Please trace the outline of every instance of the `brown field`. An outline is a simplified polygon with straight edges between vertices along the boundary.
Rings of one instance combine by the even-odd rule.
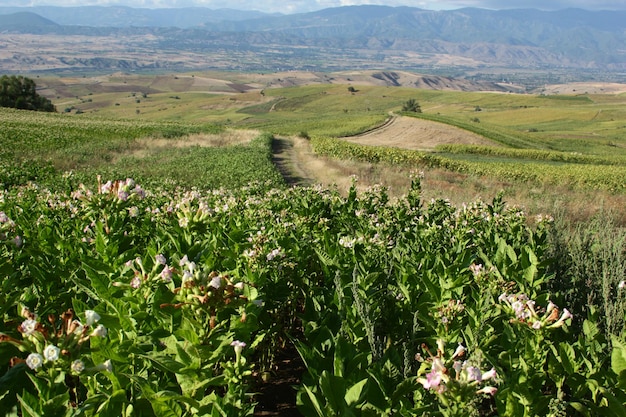
[[[448,144],[481,145],[498,146],[498,144],[481,136],[459,128],[441,123],[409,117],[391,116],[387,123],[378,128],[360,135],[350,137],[345,139],[362,145],[395,147],[413,150],[433,150],[437,145]]]

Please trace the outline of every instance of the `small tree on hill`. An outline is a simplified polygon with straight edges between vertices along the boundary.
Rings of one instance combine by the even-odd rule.
[[[403,104],[402,111],[409,112],[417,113],[421,113],[421,107],[418,102],[414,99],[409,99]]]
[[[0,107],[8,107],[20,109],[53,112],[57,110],[50,100],[39,95],[36,91],[36,85],[33,80],[22,76],[11,76],[3,75],[0,79]]]

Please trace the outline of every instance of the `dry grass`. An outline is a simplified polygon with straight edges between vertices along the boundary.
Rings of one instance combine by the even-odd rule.
[[[379,128],[360,135],[353,136],[345,139],[362,145],[384,146],[415,150],[433,150],[437,145],[452,144],[499,146],[499,144],[474,133],[446,124],[410,117],[394,116],[389,122]]]
[[[181,148],[198,146],[199,147],[219,147],[246,144],[260,135],[260,132],[256,130],[246,130],[228,129],[220,134],[208,134],[206,133],[190,135],[174,139],[158,138],[143,138],[135,141],[129,150],[117,156],[118,158],[130,156],[137,158],[142,158],[151,154],[152,152],[166,148]]]
[[[586,222],[601,213],[607,214],[620,226],[626,227],[626,213],[623,209],[626,204],[626,195],[617,195],[601,191],[578,191],[551,186],[533,185],[521,183],[499,181],[489,178],[472,176],[439,169],[428,169],[423,171],[422,188],[423,201],[434,199],[445,199],[458,206],[478,200],[489,202],[502,191],[507,205],[522,208],[531,219],[538,215],[549,215],[567,218],[574,224]],[[416,172],[410,168],[352,161],[336,160],[315,155],[306,139],[292,138],[294,146],[293,161],[299,171],[313,182],[327,187],[336,186],[340,192],[346,193],[353,183],[353,177],[357,179],[357,188],[361,190],[380,185],[386,187],[392,199],[401,197],[407,193],[411,184],[410,176]]]

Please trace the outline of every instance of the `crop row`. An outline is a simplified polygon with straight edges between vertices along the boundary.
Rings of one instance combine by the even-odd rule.
[[[574,188],[589,189],[598,189],[619,192],[624,190],[626,186],[623,180],[626,174],[626,166],[621,165],[561,164],[556,165],[546,163],[522,161],[516,162],[495,162],[467,161],[424,152],[385,147],[359,145],[336,139],[335,138],[312,138],[312,145],[316,153],[339,159],[350,159],[374,163],[381,162],[391,164],[399,164],[420,167],[438,167],[473,175],[490,176],[504,180],[541,183],[570,186]]]
[[[439,145],[436,150],[443,153],[458,154],[487,155],[532,160],[583,164],[594,165],[626,165],[626,158],[617,156],[615,157],[603,157],[591,155],[584,155],[579,153],[567,152],[549,151],[534,149],[519,149],[489,146],[467,145]]]
[[[623,374],[626,370],[626,349],[616,336],[609,347],[592,314],[585,320],[584,306],[562,306],[563,293],[548,293],[551,277],[548,243],[549,217],[539,221],[536,229],[529,229],[523,212],[506,208],[501,200],[456,208],[441,200],[423,206],[417,181],[406,198],[391,203],[384,190],[350,191],[347,197],[319,188],[273,189],[257,184],[235,190],[193,191],[146,190],[129,179],[99,182],[96,188],[81,187],[58,193],[31,186],[4,192],[0,201],[0,270],[3,275],[0,294],[0,410],[9,415],[179,416],[184,415],[244,416],[252,414],[259,389],[272,375],[275,359],[286,344],[293,343],[307,367],[298,390],[298,409],[304,416],[473,415],[530,416],[564,412],[568,415],[623,415],[626,396]]]

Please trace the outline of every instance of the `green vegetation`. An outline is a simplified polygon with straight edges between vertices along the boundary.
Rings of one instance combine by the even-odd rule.
[[[434,168],[515,182],[624,194],[626,176],[623,96],[567,100],[497,94],[420,92],[421,117],[474,131],[498,143],[499,147],[447,145],[428,152],[358,145],[340,138],[380,125],[415,94],[415,90],[362,87],[353,95],[342,86],[326,85],[269,90],[232,97],[178,93],[180,109],[156,110],[173,99],[154,93],[106,107],[96,93],[83,102],[81,113],[52,114],[0,108],[0,272],[0,412],[8,415],[131,416],[252,415],[263,378],[271,381],[277,358],[292,344],[306,367],[297,391],[297,407],[304,417],[405,415],[521,417],[623,415],[626,404],[625,233],[607,216],[577,226],[560,217],[528,218],[521,209],[508,207],[500,196],[455,207],[441,199],[424,204],[419,176],[401,199],[391,199],[383,187],[358,192],[355,184],[346,194],[322,188],[286,188],[271,159],[273,134],[298,135],[318,153],[342,161],[352,159],[416,170]],[[224,137],[231,127],[259,129],[264,132],[251,141],[213,145],[206,136]],[[479,105],[481,123],[472,123]]]
[[[421,107],[418,102],[414,99],[410,99],[402,105],[402,112],[421,113]]]
[[[52,112],[56,111],[55,107],[50,100],[39,95],[36,91],[36,84],[32,79],[21,76],[10,76],[4,75],[0,77],[0,107],[7,107],[19,109],[44,111],[48,112]]]
[[[624,326],[618,308],[623,296],[623,275],[610,275],[624,258],[596,257],[609,299],[587,303],[560,277],[569,277],[572,283],[593,278],[577,261],[562,264],[555,277],[550,239],[553,220],[543,217],[531,229],[522,211],[507,208],[501,200],[456,208],[441,200],[423,205],[417,180],[407,197],[392,203],[384,191],[372,190],[359,194],[354,187],[345,198],[329,190],[298,188],[268,191],[262,186],[207,191],[143,187],[131,180],[101,182],[94,189],[81,186],[54,193],[34,185],[4,192],[0,201],[0,269],[4,274],[0,296],[0,364],[4,373],[0,387],[0,409],[9,414],[113,416],[209,415],[247,416],[252,413],[260,381],[253,373],[272,378],[271,370],[285,343],[294,343],[307,368],[298,390],[298,409],[305,416],[404,414],[446,416],[506,416],[547,415],[561,410],[569,416],[616,415],[626,402]],[[597,305],[610,312],[612,320],[601,319]],[[617,250],[623,236],[611,240]]]
[[[0,132],[1,153],[0,168],[0,181],[5,187],[24,184],[28,181],[36,180],[42,183],[53,185],[69,170],[75,180],[93,183],[98,174],[109,175],[116,178],[134,177],[148,184],[161,182],[165,179],[176,184],[205,188],[241,186],[260,178],[275,186],[280,186],[283,182],[271,161],[271,135],[263,135],[250,144],[225,147],[202,147],[195,143],[185,144],[191,134],[220,134],[225,128],[214,125],[187,125],[171,122],[143,122],[94,118],[71,117],[61,114],[35,113],[0,108],[0,120],[4,128]],[[150,145],[159,139],[169,141],[176,148]]]

